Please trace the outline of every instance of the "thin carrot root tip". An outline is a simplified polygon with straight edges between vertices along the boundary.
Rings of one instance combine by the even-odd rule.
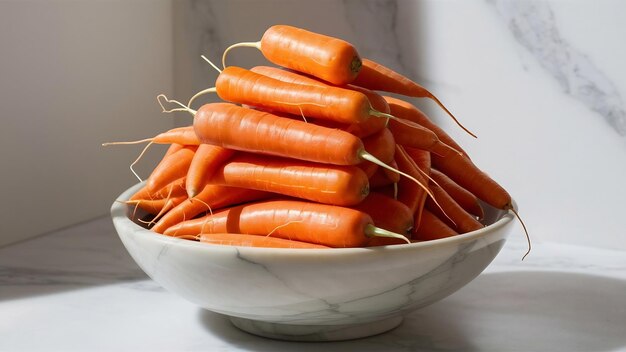
[[[157,101],[161,107],[162,108],[162,112],[167,113],[177,112],[179,111],[184,112],[188,112],[193,115],[197,114],[195,110],[191,109],[187,106],[176,100],[171,99],[167,98],[167,96],[163,94],[159,94],[157,97]],[[180,106],[180,108],[176,108],[168,109],[165,108],[165,104],[175,104],[179,106]]]
[[[201,55],[201,58],[205,60],[207,62],[219,73],[220,73],[223,71],[218,67],[211,61],[203,55]]]
[[[473,137],[478,138],[477,136],[459,122],[457,118],[449,111],[437,97],[432,94],[432,93],[428,92],[429,98],[435,101],[435,103],[441,107],[453,120],[457,125],[467,133]]]
[[[234,48],[241,47],[251,47],[256,48],[261,51],[261,41],[257,41],[259,42],[243,42],[234,44],[228,47],[224,52],[222,58],[222,64],[223,68],[226,68],[226,63],[225,65],[227,55],[230,50]]]
[[[150,142],[154,139],[150,138],[140,140],[132,141],[108,142],[102,143],[102,146],[121,145],[129,145],[140,144],[146,142]]]
[[[134,167],[139,161],[143,156],[147,150],[153,143],[151,140],[144,148],[140,154],[136,159],[129,167],[134,176],[141,182],[143,181],[142,179],[137,173],[134,169]]]
[[[506,209],[511,211],[516,217],[522,226],[523,230],[524,230],[527,241],[528,247],[527,251],[523,256],[521,260],[523,261],[526,257],[531,251],[532,250],[531,241],[529,234],[525,225],[518,213],[513,206],[510,205],[506,207]]]
[[[215,87],[211,87],[198,92],[193,96],[191,97],[186,106],[186,107],[190,108],[194,100],[203,95],[209,93],[214,93],[216,92],[216,88]]]

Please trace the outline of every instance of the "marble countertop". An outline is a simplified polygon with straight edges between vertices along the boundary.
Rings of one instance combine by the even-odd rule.
[[[558,244],[535,239],[532,252],[522,263],[521,258],[527,248],[520,233],[516,230],[492,265],[470,284],[442,301],[408,315],[402,325],[388,333],[360,340],[326,343],[298,343],[277,341],[254,336],[238,330],[225,317],[203,310],[164,290],[148,278],[135,264],[123,247],[109,218],[105,217],[0,249],[0,351],[187,351],[353,351],[626,351],[626,251]]]

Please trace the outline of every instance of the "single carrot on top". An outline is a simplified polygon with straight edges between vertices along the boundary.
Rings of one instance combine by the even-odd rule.
[[[303,29],[285,25],[275,25],[267,29],[260,41],[239,43],[230,46],[223,52],[222,63],[225,69],[227,53],[234,48],[246,46],[258,48],[268,60],[272,63],[314,76],[337,85],[348,84],[356,78],[361,66],[361,60],[355,47],[349,43],[343,40],[312,32]]]
[[[307,118],[312,117],[346,123],[357,123],[365,121],[371,118],[394,118],[389,115],[374,108],[366,95],[356,90],[347,89],[329,85],[325,87],[314,85],[305,85],[286,82],[256,73],[239,67],[229,66],[220,73],[216,82],[214,90],[223,100],[236,103],[262,107],[267,109],[280,111],[296,115],[301,115]],[[200,94],[214,91],[210,88],[196,94],[190,101]]]

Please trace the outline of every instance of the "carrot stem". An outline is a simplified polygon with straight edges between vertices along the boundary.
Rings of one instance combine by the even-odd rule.
[[[194,115],[198,112],[197,111],[192,109],[180,102],[179,101],[167,98],[167,96],[163,94],[159,94],[157,97],[157,101],[161,107],[162,108],[162,112],[168,113],[180,111],[188,112],[193,115]],[[160,99],[164,99],[166,104],[167,103],[172,103],[180,106],[181,108],[166,109],[162,100]]]
[[[144,148],[136,160],[131,163],[130,167],[129,167],[131,171],[137,179],[141,182],[143,181],[139,175],[138,175],[134,169],[134,167],[143,156],[147,150],[153,143],[151,140]]]
[[[216,66],[216,65],[203,55],[201,55],[201,58],[205,60],[207,62],[216,70],[220,73],[223,71]]]
[[[514,214],[517,218],[522,226],[526,236],[528,246],[528,250],[527,251],[524,255],[521,260],[523,261],[527,255],[531,252],[532,247],[531,246],[531,242],[529,234],[525,225],[518,213],[514,208],[515,207],[511,206],[509,208]]]
[[[396,173],[408,178],[419,185],[433,200],[434,202],[448,219],[456,226],[455,222],[447,215],[430,190],[418,180],[413,177],[412,176],[401,171],[393,168],[390,166],[384,163],[369,153],[363,150],[360,154],[360,157],[364,159]]]
[[[192,102],[198,97],[205,94],[210,93],[214,93],[216,92],[216,88],[215,87],[211,87],[198,92],[193,96],[190,99],[187,104],[187,107],[191,107]]]
[[[234,44],[228,47],[224,52],[222,58],[222,62],[223,68],[226,68],[225,62],[226,58],[227,55],[230,50],[237,47],[253,47],[259,49],[257,50],[261,50],[261,41],[257,41],[259,42],[243,42]]]
[[[365,229],[365,232],[366,236],[371,237],[384,237],[400,239],[407,242],[408,243],[410,243],[410,241],[406,236],[377,227],[371,224],[368,224]]]

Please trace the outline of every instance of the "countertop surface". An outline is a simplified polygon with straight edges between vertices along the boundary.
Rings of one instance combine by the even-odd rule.
[[[162,289],[139,269],[124,249],[109,218],[105,217],[57,231],[37,238],[0,249],[0,351],[201,351],[552,351],[626,351],[626,251],[576,246],[534,240],[532,254],[520,261],[527,248],[520,229],[515,229],[497,259],[474,281],[445,299],[408,315],[399,327],[385,334],[353,341],[322,343],[301,343],[277,341],[251,335],[235,328],[225,317],[202,309]]]

